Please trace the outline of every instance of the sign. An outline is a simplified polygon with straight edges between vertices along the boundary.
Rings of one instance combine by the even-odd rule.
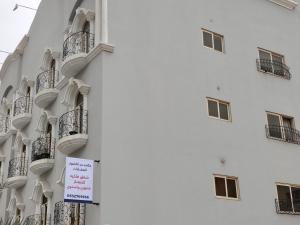
[[[89,203],[93,203],[93,174],[94,162],[93,160],[89,160],[77,158],[66,157],[65,183],[64,197],[64,201],[67,202]]]

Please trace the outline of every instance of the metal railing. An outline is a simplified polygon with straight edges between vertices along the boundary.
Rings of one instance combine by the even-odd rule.
[[[30,96],[24,96],[19,98],[14,101],[14,114],[12,115],[16,116],[24,113],[31,113],[32,99],[31,100]]]
[[[7,133],[9,130],[11,121],[9,116],[4,117],[6,116],[2,117],[0,117],[0,134]]]
[[[76,134],[87,134],[88,124],[88,114],[87,110],[83,110],[82,107],[79,107],[62,115],[59,119],[59,139],[63,138],[64,137]]]
[[[266,136],[269,138],[274,138],[283,141],[296,144],[300,144],[300,132],[297,130],[290,127],[273,125],[266,125]]]
[[[256,60],[257,66],[257,70],[265,72],[270,73],[274,75],[279,76],[286,79],[291,79],[291,75],[289,67],[283,63],[279,61],[277,61],[266,59],[258,59]]]
[[[86,204],[72,203],[65,203],[62,201],[55,203],[54,212],[54,225],[71,225],[69,224],[76,225],[85,225]]]
[[[24,157],[18,157],[11,159],[9,162],[8,174],[8,178],[9,178],[17,176],[27,176],[28,167],[28,163],[26,158]]]
[[[44,159],[54,159],[55,149],[55,139],[50,137],[39,137],[32,143],[32,147],[31,160],[33,162],[37,160]]]
[[[276,212],[279,214],[287,214],[296,215],[300,215],[300,199],[296,200],[293,201],[293,203],[290,199],[278,200],[280,199],[275,199],[275,204]]]
[[[63,47],[63,60],[70,56],[81,53],[88,53],[94,46],[94,34],[92,34],[88,32],[81,31],[81,32],[74,33],[69,36],[64,42]]]
[[[43,90],[48,89],[53,89],[55,86],[55,82],[57,78],[56,76],[58,73],[58,71],[54,70],[47,70],[49,71],[44,71],[37,76],[36,83],[36,93],[38,93]]]

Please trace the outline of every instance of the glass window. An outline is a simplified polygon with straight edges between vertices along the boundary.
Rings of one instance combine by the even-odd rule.
[[[219,117],[218,108],[218,104],[217,102],[212,100],[208,100],[208,106],[209,116],[217,117],[217,118]]]
[[[219,103],[220,117],[220,118],[225,120],[229,120],[228,105],[229,104],[223,103]]]
[[[292,204],[290,191],[290,187],[288,186],[281,185],[277,185],[278,200],[279,206],[281,211],[292,211]]]
[[[217,177],[215,177],[215,184],[216,194],[217,196],[226,197],[226,191],[225,178]]]
[[[233,198],[238,198],[237,193],[236,184],[236,180],[234,179],[227,178],[227,183],[228,197]]]
[[[223,52],[223,49],[222,36],[216,35],[214,35],[214,49],[218,51]]]
[[[280,121],[280,116],[278,115],[271,114],[267,114],[268,126],[269,133],[270,137],[278,138],[282,139],[282,129]]]
[[[213,46],[212,38],[212,34],[208,32],[204,31],[203,32],[203,40],[204,46],[212,48]]]

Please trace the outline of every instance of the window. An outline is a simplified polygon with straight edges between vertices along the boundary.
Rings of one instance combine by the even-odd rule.
[[[215,186],[216,196],[219,197],[227,198],[232,199],[237,199],[239,198],[238,187],[237,183],[238,179],[236,177],[222,176],[216,175],[215,177],[214,175]]]
[[[209,98],[207,99],[208,103],[208,113],[210,117],[214,117],[220,119],[228,121],[231,119],[230,116],[230,107],[229,103],[222,101],[214,99]]]
[[[281,139],[288,142],[296,143],[300,143],[300,137],[298,131],[295,129],[294,124],[294,119],[291,117],[274,113],[268,112],[267,113],[267,123],[268,121],[267,130],[267,136],[272,138]]]
[[[202,29],[203,35],[203,43],[206,47],[215,49],[216,51],[223,52],[224,49],[223,38],[224,40],[223,36],[207,30]]]
[[[277,184],[277,193],[278,197],[277,202],[277,212],[283,213],[282,212],[296,213],[300,213],[300,186],[291,185],[287,184]]]
[[[278,76],[283,77],[290,78],[289,69],[285,64],[284,56],[267,50],[262,49],[258,49],[259,53],[258,68],[259,70],[264,72],[271,73]]]

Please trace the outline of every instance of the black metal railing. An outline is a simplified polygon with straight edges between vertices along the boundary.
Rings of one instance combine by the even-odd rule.
[[[291,75],[289,67],[283,63],[279,61],[277,61],[266,59],[257,59],[256,61],[258,70],[261,71],[274,74],[274,75],[279,76],[286,79],[290,79],[291,77]]]
[[[62,115],[59,119],[59,137],[60,139],[64,137],[76,134],[87,134],[88,124],[88,114],[87,110],[83,110],[82,107],[79,107]]]
[[[58,72],[55,70],[49,70],[41,73],[37,76],[36,83],[36,93],[38,93],[43,90],[48,89],[53,89],[55,86],[55,82],[57,78],[56,75],[57,77]]]
[[[290,199],[278,200],[280,199],[275,199],[275,204],[276,212],[279,214],[287,214],[296,215],[300,215],[300,199],[296,201],[294,199],[293,204]]]
[[[0,117],[0,132],[1,134],[6,133],[9,131],[10,125],[10,121],[11,123],[10,117],[6,116],[2,117]]]
[[[71,224],[80,225],[84,225],[85,223],[86,206],[85,204],[73,203],[65,203],[62,201],[55,203],[54,212],[54,225],[67,225]]]
[[[280,140],[283,141],[296,144],[300,144],[300,132],[297,130],[290,127],[273,125],[266,125],[266,134],[268,138],[275,138]]]
[[[55,149],[55,139],[50,137],[42,137],[42,136],[36,139],[32,144],[32,148],[31,161],[33,162],[37,160],[44,159],[54,159]]]
[[[63,60],[70,56],[81,53],[88,53],[94,46],[94,34],[92,34],[88,32],[81,31],[81,32],[74,33],[69,36],[64,42],[63,47]]]
[[[17,176],[27,176],[28,167],[28,163],[26,158],[24,157],[18,157],[11,159],[9,163],[8,174],[8,178],[14,177]]]
[[[30,96],[24,96],[19,98],[14,101],[14,116],[15,116],[25,113],[31,113],[32,99],[31,100]]]

